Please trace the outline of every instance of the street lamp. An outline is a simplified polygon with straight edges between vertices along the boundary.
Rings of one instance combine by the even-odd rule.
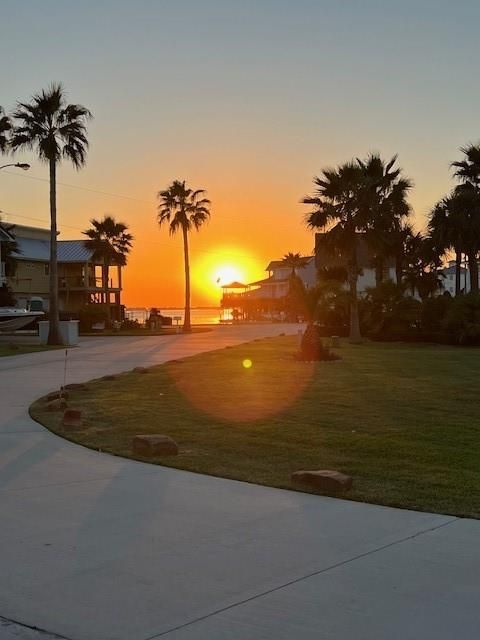
[[[26,163],[9,163],[11,164],[6,164],[2,166],[0,166],[0,170],[9,167],[14,167],[19,168],[26,171],[30,169],[30,164]]]

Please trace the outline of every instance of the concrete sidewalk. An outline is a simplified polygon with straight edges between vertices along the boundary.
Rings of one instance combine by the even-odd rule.
[[[62,440],[29,419],[27,409],[32,400],[63,383],[63,352],[52,351],[0,359],[0,491],[1,525],[0,640],[48,638],[56,634],[72,640],[144,640],[163,637],[173,640],[351,640],[444,640],[477,638],[480,625],[480,552],[479,548],[480,522],[386,508],[268,488],[153,466],[100,454]],[[287,331],[296,333],[298,326],[219,327],[212,332],[182,336],[141,338],[92,338],[68,353],[70,383]],[[51,635],[40,634],[26,627],[39,627]]]

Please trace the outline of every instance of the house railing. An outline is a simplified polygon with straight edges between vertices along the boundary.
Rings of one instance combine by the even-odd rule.
[[[59,289],[94,289],[103,290],[103,282],[101,277],[97,277],[91,276],[87,277],[81,276],[59,276],[58,281]],[[113,280],[110,278],[107,288],[113,290],[118,289],[118,286],[114,286]]]

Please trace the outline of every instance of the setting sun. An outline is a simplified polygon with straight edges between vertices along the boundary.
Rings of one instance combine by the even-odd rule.
[[[229,247],[222,247],[199,255],[192,267],[192,274],[195,287],[214,302],[218,302],[221,297],[221,288],[235,281],[246,284],[264,276],[264,264],[250,254],[241,249]]]
[[[238,267],[226,264],[221,266],[216,270],[215,277],[215,283],[221,286],[226,285],[235,281],[238,282],[242,282],[245,278],[242,270]]]

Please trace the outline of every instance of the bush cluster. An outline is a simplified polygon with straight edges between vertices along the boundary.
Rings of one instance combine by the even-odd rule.
[[[370,290],[361,302],[361,323],[364,334],[376,340],[386,341],[431,342],[458,345],[480,345],[480,294],[472,293],[453,297],[448,294],[435,297],[429,297],[422,301],[404,295],[397,286],[392,283],[387,286],[382,286]]]

